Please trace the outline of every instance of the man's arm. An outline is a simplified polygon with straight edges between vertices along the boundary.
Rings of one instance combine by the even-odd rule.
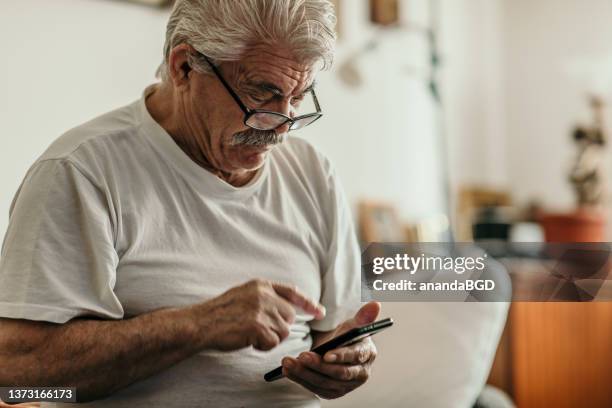
[[[0,319],[0,356],[3,363],[0,367],[0,385],[7,386],[72,386],[77,388],[79,401],[88,401],[106,396],[118,389],[158,372],[192,355],[205,345],[206,337],[198,333],[195,307],[185,309],[161,310],[131,319],[118,321],[106,321],[77,319],[62,325],[40,322]]]
[[[78,402],[103,398],[130,384],[159,372],[204,349],[235,350],[252,345],[259,350],[269,350],[289,335],[289,326],[295,318],[294,305],[321,319],[324,313],[321,306],[309,300],[294,288],[266,281],[256,280],[229,290],[213,300],[185,308],[160,310],[129,319],[116,321],[76,319],[62,325],[22,320],[0,319],[0,386],[76,386]]]

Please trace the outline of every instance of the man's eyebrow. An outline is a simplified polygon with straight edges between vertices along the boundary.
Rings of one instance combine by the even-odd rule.
[[[284,93],[279,87],[274,84],[269,82],[249,81],[246,86],[257,88],[261,90],[269,92],[277,96],[285,97]],[[316,84],[316,81],[313,81],[305,90],[301,92],[301,95],[305,94],[313,90]]]
[[[245,84],[250,87],[259,89],[260,90],[269,92],[279,96],[284,96],[284,94],[282,90],[277,86],[269,82],[251,81],[249,81]]]

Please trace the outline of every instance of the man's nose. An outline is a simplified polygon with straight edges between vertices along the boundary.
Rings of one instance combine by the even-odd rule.
[[[275,129],[274,130],[276,134],[284,134],[288,132],[290,128],[291,124],[291,122],[286,122],[286,123],[280,126]]]
[[[277,107],[277,112],[281,113],[289,117],[293,118],[295,113],[289,99],[287,98],[280,101]],[[291,126],[291,122],[287,122],[282,125],[276,128],[275,131],[278,134],[283,134],[288,132]]]
[[[275,111],[283,114],[287,116],[292,117],[294,116],[294,108],[292,104],[291,103],[291,98],[284,98],[280,100],[279,100],[277,104],[274,106]]]

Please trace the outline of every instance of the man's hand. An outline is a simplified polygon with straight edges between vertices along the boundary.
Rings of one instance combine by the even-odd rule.
[[[18,404],[16,405],[14,404],[11,405],[3,403],[0,399],[0,408],[40,408],[40,403],[34,402],[36,403],[30,403]]]
[[[323,306],[304,295],[294,287],[263,280],[254,280],[242,285],[231,289],[219,296],[196,307],[196,312],[201,316],[203,335],[206,339],[206,348],[228,351],[232,351],[251,346],[259,350],[269,350],[275,347],[290,334],[290,326],[295,320],[295,307],[298,307],[318,319],[322,319],[326,313]]]
[[[368,337],[354,344],[329,351],[322,357],[312,352],[304,352],[296,359],[289,357],[283,359],[283,374],[293,381],[301,385],[322,398],[331,399],[340,397],[362,385],[368,380],[371,372],[371,366],[376,356],[376,348],[371,338]],[[380,304],[376,302],[370,302],[362,307],[353,318],[346,321],[332,331],[315,335],[315,347],[353,328],[358,327],[374,322],[380,313]]]

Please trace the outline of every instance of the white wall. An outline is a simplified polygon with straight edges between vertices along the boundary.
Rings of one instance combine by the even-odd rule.
[[[434,106],[424,79],[410,73],[409,67],[421,67],[427,64],[426,38],[421,34],[403,31],[380,34],[368,23],[368,1],[344,1],[340,16],[342,29],[336,65],[330,75],[324,75],[320,80],[322,100],[327,119],[317,126],[306,129],[302,134],[308,137],[330,156],[338,168],[348,194],[353,201],[367,198],[392,202],[397,206],[402,217],[411,220],[427,218],[445,211],[444,194],[440,172],[441,163],[435,125]],[[339,79],[338,71],[343,63],[355,53],[359,52],[372,39],[378,39],[378,48],[361,56],[354,65],[362,77],[363,85],[354,88],[347,86]],[[401,2],[406,13],[402,18],[405,22],[421,22],[427,18],[426,0],[405,0]]]
[[[441,30],[443,73],[443,92],[446,105],[446,128],[450,144],[451,178],[452,184],[456,187],[468,184],[497,185],[505,185],[507,181],[505,154],[506,147],[505,112],[503,104],[504,88],[504,71],[502,55],[502,0],[442,0],[442,17]]]
[[[504,98],[504,77],[502,29],[503,25],[502,0],[440,0],[442,7],[440,28],[442,53],[442,91],[445,107],[445,129],[448,141],[448,155],[451,190],[450,207],[453,215],[458,205],[457,196],[459,189],[470,186],[487,186],[493,188],[506,188],[508,184]]]
[[[505,56],[506,66],[508,170],[512,192],[520,199],[539,198],[550,208],[569,209],[575,204],[572,191],[566,179],[575,151],[570,138],[570,132],[577,121],[591,120],[585,97],[588,91],[604,92],[608,99],[612,102],[612,3],[608,0],[506,0],[504,4],[505,26]],[[611,107],[608,107],[608,124],[612,125]],[[591,69],[592,64],[600,67]]]
[[[588,92],[603,94],[612,104],[612,3],[608,0],[443,0],[444,91],[447,104],[446,121],[451,149],[451,178],[455,188],[468,183],[509,189],[518,205],[535,198],[551,210],[572,210],[575,198],[566,177],[576,151],[569,135],[577,122],[589,122],[591,118],[586,99]],[[612,178],[612,154],[606,153],[605,172],[609,191]],[[607,127],[612,130],[612,106],[607,106]],[[612,221],[612,208],[608,194],[607,210]],[[612,222],[608,222],[609,235],[612,236]]]
[[[2,134],[0,141],[0,235],[4,235],[7,225],[10,202],[28,168],[52,141],[68,129],[93,117],[137,99],[145,86],[153,80],[155,69],[160,60],[167,13],[145,7],[128,5],[113,1],[95,0],[20,0],[0,2],[0,47],[2,51],[0,105],[0,127]]]

